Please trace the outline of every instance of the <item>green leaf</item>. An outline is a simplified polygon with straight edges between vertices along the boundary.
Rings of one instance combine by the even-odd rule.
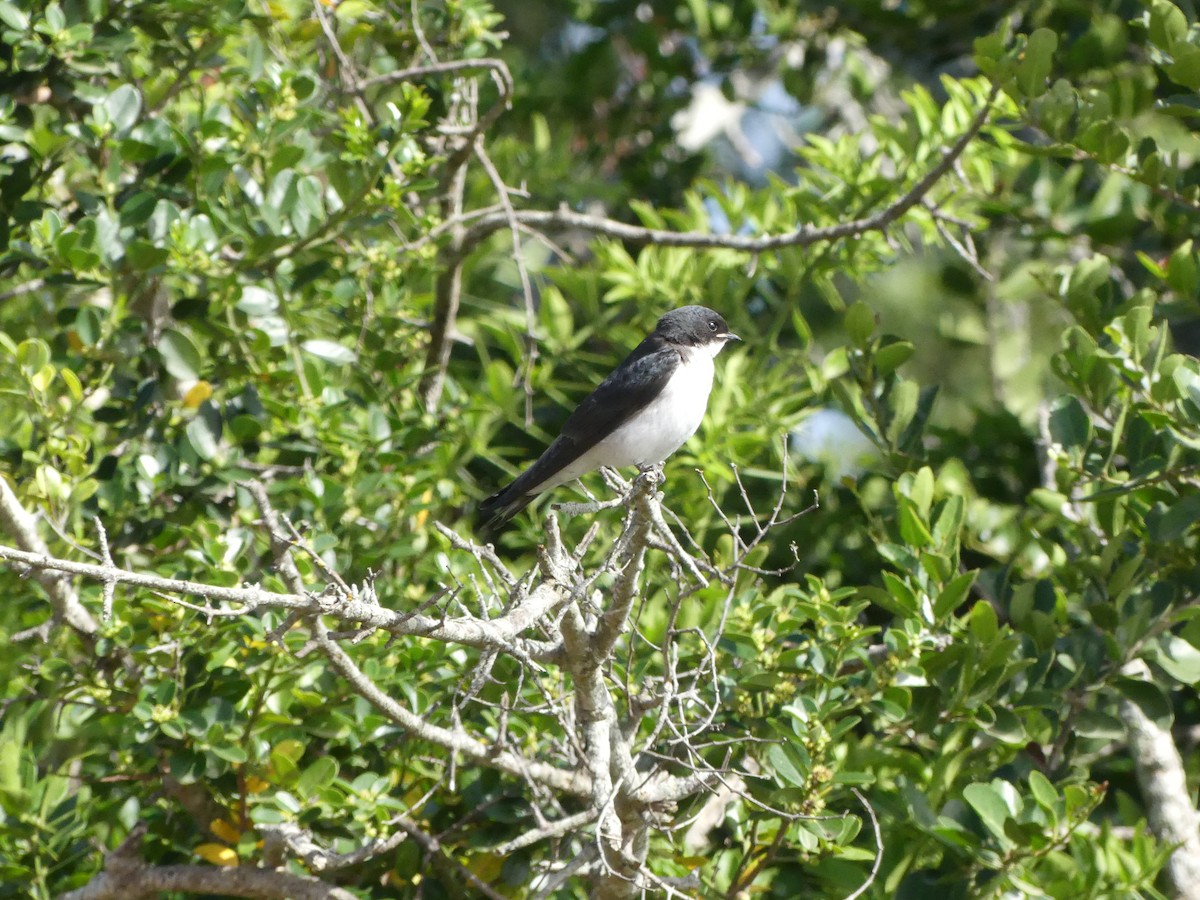
[[[1150,682],[1127,677],[1116,678],[1114,684],[1121,695],[1138,706],[1147,717],[1167,728],[1173,720],[1173,712],[1169,699],[1159,686]]]
[[[1066,514],[1068,507],[1069,499],[1059,492],[1040,487],[1031,491],[1027,498],[1031,505],[1051,513],[1062,516]]]
[[[82,401],[83,397],[83,392],[82,385],[74,371],[65,367],[57,371],[59,376],[66,386],[73,400],[77,403]]]
[[[1090,417],[1079,400],[1073,396],[1060,396],[1051,404],[1049,420],[1049,429],[1052,438],[1065,448],[1083,447],[1090,441],[1092,430]]]
[[[995,638],[998,632],[998,619],[995,611],[990,602],[986,600],[979,600],[972,608],[969,619],[969,625],[971,632],[978,641],[983,644],[988,644]]]
[[[322,201],[322,187],[320,181],[313,176],[307,175],[298,180],[296,203],[290,211],[290,218],[299,236],[306,237],[313,233],[326,216]]]
[[[857,301],[845,312],[844,325],[847,334],[853,345],[861,349],[867,347],[876,324],[875,314],[867,304],[862,301]]]
[[[784,782],[796,787],[806,787],[807,780],[790,758],[784,745],[774,742],[767,751],[767,757],[776,775]]]
[[[26,375],[31,377],[45,368],[49,364],[51,357],[50,347],[42,340],[35,338],[23,340],[18,346],[16,356],[17,362],[21,369]]]
[[[272,181],[265,200],[260,209],[264,219],[275,234],[284,234],[284,220],[290,216],[298,197],[296,173],[291,169],[285,169],[277,173]]]
[[[1147,516],[1147,525],[1151,536],[1156,542],[1169,543],[1182,538],[1200,519],[1200,494],[1191,494],[1174,503],[1160,515],[1156,513],[1162,508],[1158,506],[1152,514]]]
[[[923,520],[927,519],[932,505],[935,483],[933,472],[929,466],[923,466],[915,473],[907,495],[912,499]]]
[[[975,581],[978,574],[977,569],[957,575],[948,582],[934,602],[934,615],[937,620],[941,620],[950,614],[963,602]]]
[[[127,83],[116,88],[103,102],[103,107],[118,136],[124,136],[137,122],[141,109],[141,97],[136,87]]]
[[[269,760],[274,782],[285,785],[290,785],[298,778],[299,770],[296,762],[304,753],[304,746],[294,739],[288,739],[282,741],[271,749]]]
[[[905,432],[913,421],[918,411],[921,395],[920,385],[915,381],[904,379],[897,382],[891,393],[890,404],[892,417],[887,426],[887,437],[894,445],[900,445]]]
[[[183,332],[173,329],[167,329],[161,334],[157,349],[166,369],[173,377],[187,381],[198,379],[202,368],[202,359],[200,351],[190,336]]]
[[[1056,33],[1047,28],[1039,28],[1029,36],[1021,61],[1017,68],[1017,79],[1018,85],[1023,94],[1028,97],[1036,97],[1045,92],[1046,86],[1053,64],[1053,56],[1058,46],[1058,38]]]
[[[898,367],[911,358],[915,351],[914,345],[907,341],[897,341],[880,348],[874,355],[874,359],[876,370],[880,375],[888,375],[895,371]]]
[[[1174,679],[1185,684],[1195,684],[1200,681],[1200,651],[1187,641],[1174,635],[1169,634],[1160,639],[1155,649],[1153,660]]]
[[[1073,733],[1081,737],[1102,740],[1114,740],[1123,738],[1127,732],[1121,720],[1114,715],[1099,710],[1085,709],[1080,711],[1073,721],[1072,728]]]
[[[186,428],[186,434],[191,447],[199,458],[205,460],[215,459],[219,452],[219,432],[215,431],[208,417],[201,415],[196,415],[188,424]]]
[[[212,747],[212,752],[220,758],[228,762],[241,765],[246,762],[248,758],[246,751],[241,746],[230,744],[217,744]]]
[[[15,31],[26,31],[29,26],[29,19],[27,14],[17,6],[7,0],[3,0],[0,4],[0,21]]]
[[[1177,42],[1173,51],[1174,59],[1165,69],[1169,78],[1176,83],[1193,90],[1200,90],[1200,47],[1186,42]]]
[[[1188,23],[1185,15],[1175,4],[1164,0],[1152,0],[1149,13],[1149,34],[1151,42],[1169,54],[1174,54],[1176,44],[1187,39]]]
[[[1185,296],[1192,297],[1200,290],[1200,273],[1198,269],[1196,255],[1193,251],[1193,241],[1189,239],[1183,242],[1170,256],[1166,269],[1166,279],[1172,290]]]
[[[881,578],[884,583],[888,596],[893,604],[892,608],[897,610],[906,615],[916,614],[918,610],[918,604],[917,597],[912,588],[898,576],[890,572],[881,572]]]
[[[1006,844],[1009,842],[1005,832],[1004,825],[1011,813],[1004,800],[993,786],[989,784],[976,783],[967,785],[963,790],[963,798],[977,813],[987,829]]]
[[[994,720],[983,728],[985,732],[1004,743],[1016,746],[1023,746],[1028,743],[1029,736],[1020,717],[1010,709],[1000,706],[993,708]]]
[[[45,33],[52,36],[62,31],[66,28],[66,19],[59,2],[49,2],[44,8],[44,27],[40,29]]]
[[[336,760],[328,756],[319,758],[303,770],[295,786],[296,792],[302,797],[309,797],[332,784],[337,776],[339,768]]]
[[[307,353],[337,365],[345,365],[355,362],[356,356],[354,351],[335,342],[326,340],[315,339],[304,341],[300,347]]]
[[[242,290],[241,296],[236,305],[237,309],[253,316],[262,316],[273,312],[278,308],[279,302],[275,294],[267,289],[253,285],[247,285]]]
[[[906,497],[900,497],[897,503],[897,510],[899,529],[901,537],[909,546],[919,548],[927,548],[933,546],[933,539],[928,527],[912,500]]]
[[[1057,793],[1049,779],[1040,771],[1034,769],[1029,772],[1028,778],[1030,790],[1036,802],[1046,810],[1055,810],[1059,798]]]
[[[0,733],[0,797],[6,800],[5,807],[20,801],[24,792],[20,771],[21,765],[22,748],[25,744],[28,721],[22,716],[10,715],[5,718],[4,726]]]
[[[124,260],[132,270],[146,272],[163,265],[169,259],[170,251],[164,247],[158,247],[144,240],[134,240],[125,247]]]

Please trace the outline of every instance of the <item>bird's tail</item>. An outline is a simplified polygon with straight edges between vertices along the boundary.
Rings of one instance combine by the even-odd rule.
[[[519,486],[515,482],[482,501],[478,507],[479,519],[478,530],[482,536],[489,538],[498,533],[506,524],[535,498],[536,494],[528,494],[515,489]]]

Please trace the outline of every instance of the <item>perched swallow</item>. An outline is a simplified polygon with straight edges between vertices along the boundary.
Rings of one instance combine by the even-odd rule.
[[[501,526],[543,492],[599,468],[635,466],[644,471],[660,464],[695,433],[704,415],[714,379],[714,359],[727,342],[741,340],[731,332],[721,315],[703,306],[685,306],[662,315],[655,328],[597,388],[583,400],[567,420],[559,436],[534,463],[511,484],[481,502],[480,513],[488,530]]]

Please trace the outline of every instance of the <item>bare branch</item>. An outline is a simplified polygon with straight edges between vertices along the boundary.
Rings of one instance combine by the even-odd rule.
[[[162,893],[214,894],[235,897],[288,900],[354,900],[353,894],[310,877],[299,876],[277,870],[256,868],[248,866],[226,867],[190,865],[148,866],[137,855],[146,827],[140,823],[121,845],[106,857],[105,869],[84,886],[61,895],[61,900],[124,900]]]
[[[353,596],[332,598],[316,594],[275,593],[259,587],[230,588],[54,558],[40,553],[29,553],[0,545],[0,559],[20,563],[42,572],[58,571],[86,577],[101,582],[109,580],[170,595],[180,594],[200,597],[210,602],[234,604],[243,608],[230,610],[209,606],[197,607],[172,597],[172,601],[211,616],[234,617],[259,609],[272,608],[331,616],[343,622],[359,623],[397,635],[414,635],[481,648],[492,648],[527,658],[525,642],[518,637],[568,598],[567,588],[557,583],[544,582],[531,591],[526,599],[503,616],[490,621],[469,616],[437,618],[394,611]]]
[[[281,527],[278,515],[271,504],[265,485],[256,479],[248,482],[242,482],[241,486],[249,492],[257,505],[266,527],[277,567],[289,589],[298,594],[304,593],[306,589],[291,553],[291,547]]]
[[[488,154],[481,139],[477,136],[473,142],[473,152],[488,176],[500,200],[501,206],[509,221],[509,227],[513,248],[512,253],[522,287],[525,313],[528,352],[522,366],[523,370],[522,382],[526,400],[525,418],[527,427],[532,424],[532,373],[538,357],[537,346],[534,334],[535,322],[535,302],[530,278],[522,250],[520,235],[521,229],[515,218],[515,211],[510,198],[510,190]]]
[[[318,619],[314,624],[315,640],[336,671],[349,682],[353,689],[383,713],[419,738],[464,756],[476,762],[519,778],[532,780],[552,789],[579,796],[588,796],[591,792],[590,780],[584,772],[560,769],[542,762],[526,760],[507,750],[496,750],[461,729],[451,729],[426,722],[384,692],[356,666],[340,645],[330,639],[322,623]]]
[[[882,862],[884,847],[880,825],[877,817],[872,807],[864,795],[856,788],[851,787],[851,791],[867,811],[873,829],[876,851],[871,869],[865,882],[857,889],[845,898],[845,900],[856,900],[866,892],[875,881]]]
[[[99,630],[99,624],[82,604],[76,591],[69,580],[53,573],[53,567],[35,565],[29,560],[24,560],[34,568],[33,576],[47,593],[56,619],[63,621],[82,634],[92,636]],[[25,551],[22,555],[36,559],[50,557],[50,551],[38,533],[34,517],[27,512],[13,492],[5,478],[0,477],[0,525]],[[98,570],[103,567],[90,567]]]
[[[421,79],[436,75],[485,70],[491,72],[504,98],[511,96],[513,89],[513,80],[507,65],[502,60],[490,58],[462,59],[428,63],[364,79],[358,84],[361,89]]]
[[[93,522],[97,531],[97,537],[101,552],[100,556],[103,563],[107,568],[115,569],[115,564],[111,555],[106,531],[99,517],[93,517]],[[111,621],[113,608],[116,581],[110,578],[104,581],[102,597],[102,620],[106,622]]]
[[[600,618],[593,635],[591,652],[601,658],[608,656],[626,623],[639,586],[647,548],[647,539],[654,522],[652,508],[656,503],[654,494],[660,479],[651,471],[635,480],[630,506],[629,520],[617,545],[628,559],[613,586],[610,606]]]
[[[463,267],[466,255],[462,252],[465,229],[461,223],[452,228],[449,248],[445,251],[446,269],[437,277],[434,295],[434,314],[420,387],[421,397],[427,409],[435,409],[440,400],[450,359],[451,342],[461,299]],[[460,218],[462,214],[466,169],[460,167],[454,174],[450,189],[451,218]]]
[[[1144,800],[1151,829],[1162,844],[1173,847],[1165,869],[1178,900],[1200,900],[1200,824],[1187,781],[1184,764],[1169,729],[1161,727],[1132,700],[1121,699],[1118,712],[1126,726],[1130,751]],[[1134,675],[1146,672],[1145,662],[1137,661],[1125,667],[1126,674]]]
[[[582,812],[546,824],[545,826],[528,831],[516,838],[493,846],[487,852],[503,856],[538,842],[568,834],[587,825],[597,817],[597,810],[589,809]]]
[[[488,885],[450,854],[444,853],[439,840],[421,829],[408,819],[401,816],[396,824],[425,850],[427,857],[431,859],[436,867],[449,870],[455,875],[465,881],[479,894],[492,900],[505,900],[504,896]]]
[[[0,293],[0,302],[2,302],[40,290],[47,284],[45,278],[35,278]]]
[[[631,225],[603,217],[574,212],[564,206],[554,211],[519,210],[515,212],[516,221],[521,225],[542,229],[579,229],[633,244],[704,249],[726,249],[756,254],[861,236],[866,233],[885,230],[921,201],[943,176],[950,172],[967,147],[987,122],[1000,88],[997,83],[991,88],[984,104],[954,143],[942,152],[941,159],[901,196],[876,213],[836,225],[817,228],[805,225],[784,234],[761,236],[696,232],[679,232]],[[495,231],[510,224],[510,218],[505,211],[482,217],[471,226],[464,239],[464,247],[473,246]]]

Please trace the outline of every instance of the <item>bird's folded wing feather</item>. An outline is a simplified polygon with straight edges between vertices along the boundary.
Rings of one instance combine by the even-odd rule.
[[[609,435],[635,414],[645,408],[665,387],[681,361],[679,350],[652,336],[641,343],[630,355],[627,360],[582,401],[563,426],[561,435],[572,440],[586,449]]]
[[[581,402],[565,423],[559,435],[535,463],[502,493],[514,495],[526,492],[547,481],[647,406],[666,386],[680,361],[679,351],[654,336],[643,341],[618,368]]]

